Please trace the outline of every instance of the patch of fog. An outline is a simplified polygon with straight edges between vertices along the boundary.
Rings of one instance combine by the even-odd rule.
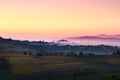
[[[85,39],[77,40],[69,39],[68,42],[63,42],[60,44],[71,45],[105,45],[116,46],[120,46],[120,41],[118,40],[114,41],[116,40],[102,40],[94,39],[96,40],[92,39]]]

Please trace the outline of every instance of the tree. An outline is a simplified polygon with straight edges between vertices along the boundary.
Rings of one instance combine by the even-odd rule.
[[[67,56],[77,56],[77,55],[74,51],[70,51],[72,52],[67,53]]]
[[[113,51],[113,55],[116,55],[115,51],[114,53]]]
[[[22,53],[25,55],[27,55],[27,52],[25,51]]]
[[[7,62],[5,58],[4,57],[0,57],[0,66],[1,64],[0,68],[5,68],[6,66],[6,62]]]
[[[120,50],[117,50],[116,54],[120,54]]]
[[[66,55],[62,52],[60,52],[60,55],[62,56]]]
[[[32,53],[29,53],[29,55],[32,55]]]
[[[95,54],[93,53],[89,53],[88,56],[95,56]]]
[[[0,57],[0,80],[13,80],[12,77],[11,72],[11,68],[10,61],[8,57]]]
[[[84,56],[83,52],[81,52],[80,51],[79,56]]]
[[[39,53],[37,54],[35,55],[37,56],[42,56],[44,55]]]
[[[120,50],[115,51],[117,52],[113,52],[113,55],[120,55]]]

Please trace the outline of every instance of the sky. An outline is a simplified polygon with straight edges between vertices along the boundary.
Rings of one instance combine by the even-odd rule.
[[[9,37],[15,39],[20,39],[25,40],[23,39],[34,40],[49,40],[61,38],[79,36],[89,35],[106,34],[120,34],[120,0],[0,0],[0,36],[5,37]]]

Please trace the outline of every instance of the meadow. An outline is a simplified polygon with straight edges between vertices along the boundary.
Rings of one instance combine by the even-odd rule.
[[[9,57],[12,72],[11,72],[14,79],[15,80],[120,80],[120,57],[118,56],[85,56],[77,57],[59,56],[44,56],[40,57],[24,55],[12,54],[0,54],[0,56]]]

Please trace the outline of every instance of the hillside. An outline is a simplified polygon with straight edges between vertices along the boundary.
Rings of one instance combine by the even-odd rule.
[[[0,38],[0,53],[21,53],[26,52],[34,54],[39,53],[45,54],[44,53],[50,54],[52,53],[57,54],[64,53],[66,55],[68,53],[73,52],[77,54],[80,54],[78,53],[83,52],[85,54],[89,54],[89,53],[101,55],[106,55],[113,54],[111,53],[118,51],[116,50],[120,50],[120,48],[116,46],[98,45],[94,46],[90,45],[74,45],[76,46],[68,45],[60,45],[60,42],[59,44],[47,42],[37,41],[29,42],[31,41],[24,41],[16,40],[8,39]]]
[[[0,53],[23,53],[25,51],[29,51],[30,49],[26,47],[23,46],[16,41],[11,39],[8,39],[0,38]]]

